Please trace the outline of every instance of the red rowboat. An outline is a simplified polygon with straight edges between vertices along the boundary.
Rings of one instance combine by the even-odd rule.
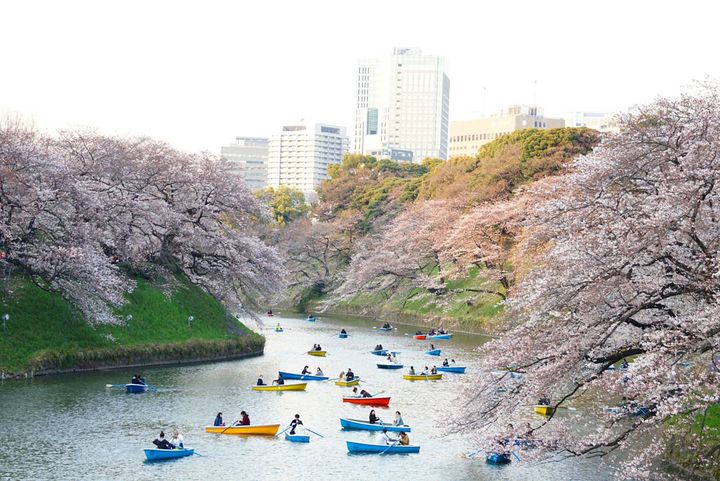
[[[424,335],[414,335],[414,339],[419,340],[426,340],[426,335],[422,334]]]
[[[347,396],[343,396],[343,402],[351,403],[355,404],[377,406],[388,406],[391,398],[389,397],[363,397]]]

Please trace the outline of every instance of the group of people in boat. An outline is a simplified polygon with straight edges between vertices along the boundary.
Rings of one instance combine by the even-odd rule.
[[[382,327],[384,329],[388,329],[392,328],[391,324],[387,322],[385,322]]]
[[[449,334],[449,331],[446,331],[441,325],[437,330],[433,328],[429,331],[427,335],[432,336],[432,335],[436,335]]]
[[[322,351],[320,344],[314,344],[312,350],[313,351]]]
[[[382,344],[377,344],[374,349],[374,351],[380,351],[384,350]]]
[[[231,424],[231,426],[246,426],[251,424],[249,416],[246,411],[242,410],[240,416],[238,420]],[[224,426],[226,425],[224,421],[222,416],[222,412],[218,412],[212,426]]]
[[[387,361],[393,363],[397,363],[398,361],[397,357],[396,357],[395,353],[388,353],[387,357],[386,358]]]
[[[408,374],[412,376],[421,375],[419,376],[424,376],[438,374],[437,368],[434,364],[431,369],[427,367],[429,366],[425,366],[423,370],[418,375],[416,372],[413,365],[410,368]]]
[[[408,434],[405,432],[400,432],[397,438],[393,438],[389,436],[387,428],[383,428],[383,434],[382,439],[386,445],[390,446],[393,445],[410,445],[410,440]]]
[[[171,439],[168,441],[165,437],[165,433],[161,430],[158,437],[151,442],[159,449],[171,450],[174,449],[180,449],[184,448],[184,439],[182,435],[176,430],[173,431]]]
[[[343,335],[347,335],[347,331],[343,328],[342,330],[341,328],[340,334]]]
[[[353,381],[357,376],[355,374],[350,367],[349,369],[348,367],[347,372],[343,371],[338,375],[338,380],[343,380],[343,379],[347,382]]]
[[[456,363],[456,362],[453,358],[449,363],[447,357],[443,362],[442,365],[444,367],[448,367],[451,365],[455,365]]]
[[[143,385],[147,385],[146,384],[145,380],[142,375],[136,374],[135,376],[134,374],[131,380],[131,384]]]
[[[361,389],[358,393],[358,388],[354,387],[352,391],[355,397],[370,398],[374,396],[365,390]]]
[[[310,371],[309,366],[305,365],[301,373],[301,375],[305,375],[324,376],[324,374],[321,368],[319,367],[318,366],[314,375],[311,370]]]

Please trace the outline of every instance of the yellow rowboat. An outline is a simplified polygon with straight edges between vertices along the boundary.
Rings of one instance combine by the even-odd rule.
[[[546,416],[553,414],[555,408],[551,406],[545,405],[535,405],[534,408],[534,413]]]
[[[351,381],[335,381],[335,385],[345,387],[357,386],[360,382],[360,378],[356,378]]]
[[[312,356],[325,357],[327,353],[327,351],[309,351],[306,353]]]
[[[251,388],[256,391],[303,391],[306,389],[307,383],[296,383],[295,384],[273,385],[258,386],[256,385]]]
[[[206,426],[204,430],[208,433],[212,433],[234,435],[262,435],[273,436],[278,432],[280,425],[278,424],[272,424],[270,425],[255,425],[233,426]]]
[[[429,375],[403,375],[403,378],[407,380],[414,381],[442,380],[442,374],[437,374],[431,375],[433,374]]]

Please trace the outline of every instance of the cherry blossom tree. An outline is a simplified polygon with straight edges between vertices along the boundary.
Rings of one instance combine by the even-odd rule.
[[[652,469],[672,433],[690,424],[712,404],[720,402],[720,376],[715,358],[720,350],[719,281],[720,217],[720,99],[716,86],[701,86],[697,92],[674,99],[661,99],[621,117],[619,133],[607,136],[594,152],[576,160],[566,175],[534,187],[536,194],[551,200],[538,204],[526,225],[527,245],[535,249],[537,267],[520,283],[510,301],[512,323],[505,334],[484,346],[483,373],[467,394],[464,414],[455,425],[474,434],[479,446],[489,450],[497,439],[507,439],[506,424],[533,423],[527,430],[542,450],[569,455],[604,456],[621,447],[632,447],[619,475],[635,478],[662,477]],[[533,415],[531,406],[542,396],[550,396],[557,414],[542,419]],[[697,466],[718,465],[718,445],[709,445],[697,453]],[[622,400],[647,408],[647,412],[607,410]],[[611,369],[616,363],[631,356],[636,356],[626,373]],[[584,411],[582,416],[563,416],[569,403]],[[522,373],[493,372],[503,365]]]

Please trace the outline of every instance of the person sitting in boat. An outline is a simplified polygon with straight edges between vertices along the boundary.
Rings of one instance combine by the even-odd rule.
[[[437,367],[435,366],[433,366],[430,371],[431,374],[433,375],[437,374]]]
[[[257,381],[257,386],[262,386],[266,385],[263,379],[263,376],[261,375],[259,375]]]
[[[414,368],[414,366],[411,366],[409,371],[409,375],[413,376],[416,375]]]
[[[289,435],[294,435],[295,433],[296,427],[299,425],[303,425],[303,423],[300,419],[300,415],[296,413],[293,419],[290,423],[290,427],[291,427]]]
[[[173,433],[170,443],[177,448],[181,448],[180,449],[184,448],[184,439],[182,435],[176,430],[174,430]]]
[[[393,445],[397,444],[397,440],[392,438],[389,436],[386,428],[383,428],[383,434],[382,439],[385,443],[387,445]]]
[[[629,366],[629,364],[627,360],[625,359],[623,359],[621,364],[620,365],[620,369],[627,369]]]
[[[342,380],[343,379],[345,378],[345,371],[340,371],[342,372],[338,375],[338,379]]]
[[[317,376],[324,376],[324,374],[320,367],[317,367],[317,370],[315,374]]]
[[[132,379],[131,380],[131,384],[140,384],[139,380],[138,375],[133,375]]]
[[[409,445],[410,443],[409,437],[407,433],[406,432],[402,432],[399,434],[398,441],[400,445]]]
[[[242,412],[241,410],[241,419],[237,421],[236,421],[235,425],[238,426],[243,426],[250,425],[250,419],[247,413],[243,410]]]
[[[423,335],[422,331],[417,330],[415,335]]]
[[[268,310],[267,313],[267,315],[273,315],[273,314],[272,310]]]
[[[281,323],[277,323],[276,328],[277,330],[281,330],[282,328],[280,324]]]
[[[370,424],[374,424],[381,423],[381,420],[377,416],[374,409],[371,409],[370,413],[369,414],[369,422]]]
[[[282,375],[283,374],[279,374],[277,379],[272,381],[272,384],[283,385],[284,385],[284,379]]]
[[[363,389],[363,390],[360,391],[360,397],[367,398],[371,398],[372,396],[370,393]]]
[[[223,421],[222,414],[223,413],[219,412],[216,417],[213,424],[215,426],[223,426],[225,425]]]
[[[353,381],[355,377],[355,375],[349,367],[345,377],[347,382]]]
[[[388,354],[386,358],[387,361],[392,361],[392,355],[390,354]]]
[[[343,329],[345,328],[341,329],[340,334],[346,335],[347,333],[345,329]]]
[[[154,440],[153,443],[158,449],[162,449],[169,450],[174,449],[175,445],[174,447],[169,441],[165,439],[165,435],[163,431],[159,432],[159,437]]]
[[[401,426],[405,425],[403,418],[402,419],[400,411],[396,411],[395,415],[394,424],[396,426]]]
[[[138,383],[142,385],[146,385],[146,382],[143,376],[142,375],[138,375]]]
[[[431,329],[428,333],[429,336],[435,335],[436,333],[435,329],[433,328],[431,328]]]
[[[321,345],[319,344],[317,344],[315,348],[316,351],[322,351]]]
[[[309,370],[308,366],[305,366],[302,371],[301,374],[302,375],[311,375],[311,371]]]
[[[420,375],[425,376],[427,376],[429,374],[429,370],[427,366],[425,366],[425,367],[421,373]]]
[[[388,329],[392,326],[387,322],[386,321],[383,325],[384,330],[385,329]]]
[[[451,359],[451,363],[452,365],[456,364],[456,361],[453,359]]]
[[[538,401],[538,405],[547,406],[549,406],[551,403],[549,396],[545,395],[543,395]]]
[[[430,348],[431,352],[433,350],[435,350],[435,348],[434,344],[431,343]]]
[[[442,364],[443,367],[448,367],[449,365],[448,359],[447,358],[445,359],[444,360]]]

